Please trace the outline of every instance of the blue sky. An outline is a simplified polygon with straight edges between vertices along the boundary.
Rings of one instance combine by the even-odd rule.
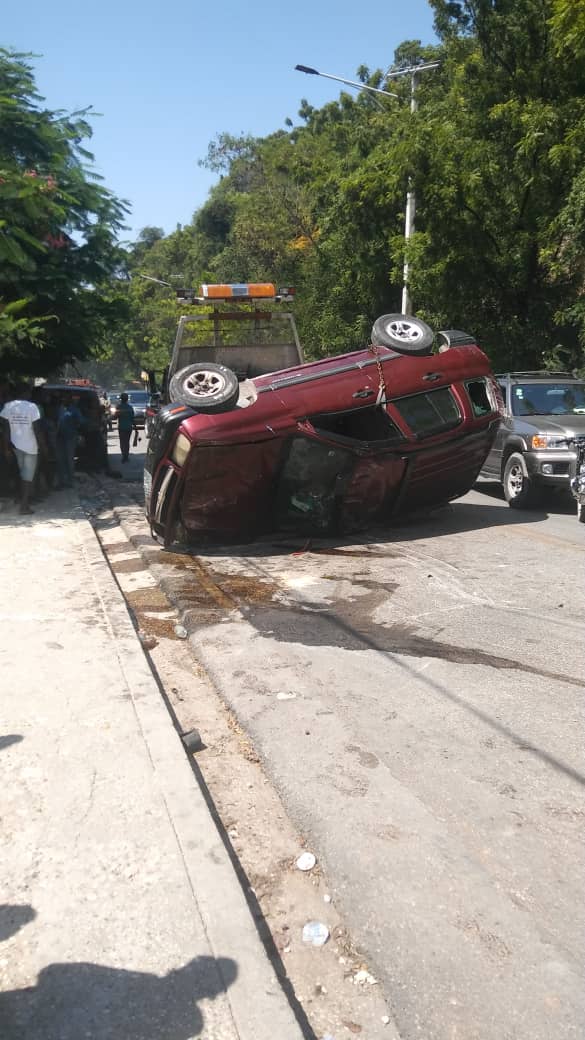
[[[282,127],[287,116],[295,121],[302,96],[316,107],[339,95],[336,83],[294,71],[297,62],[355,80],[357,66],[388,68],[397,45],[407,38],[433,42],[432,11],[427,0],[371,0],[362,4],[345,0],[298,0],[290,4],[210,3],[175,0],[168,4],[151,0],[100,0],[95,5],[72,0],[4,4],[0,45],[41,55],[35,62],[38,88],[49,107],[72,110],[90,105],[102,116],[93,120],[94,134],[90,147],[108,187],[131,203],[129,240],[145,225],[161,226],[167,232],[190,221],[193,213],[204,201],[215,176],[196,164],[217,132],[249,132],[260,137]]]

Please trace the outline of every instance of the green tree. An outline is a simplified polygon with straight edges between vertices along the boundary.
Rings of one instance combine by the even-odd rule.
[[[89,356],[94,345],[127,314],[123,300],[118,294],[113,281],[123,257],[115,239],[124,219],[125,205],[98,182],[88,165],[93,159],[81,143],[92,134],[86,111],[68,115],[43,108],[36,92],[32,68],[27,56],[0,49],[0,362],[5,372],[45,375],[73,359]]]
[[[302,100],[298,123],[262,138],[217,136],[204,162],[221,176],[190,225],[131,254],[130,270],[189,285],[203,281],[268,280],[297,286],[296,316],[308,357],[354,349],[365,343],[377,315],[400,309],[404,252],[404,204],[408,182],[414,185],[417,201],[416,231],[410,243],[411,286],[416,312],[436,326],[467,328],[477,335],[497,366],[540,366],[562,356],[570,366],[580,366],[585,326],[585,68],[581,60],[556,60],[562,26],[579,29],[580,0],[572,6],[561,0],[431,0],[441,44],[430,48],[408,39],[395,52],[396,65],[438,60],[441,67],[419,78],[417,113],[410,113],[408,77],[389,81],[380,70],[358,69],[365,84],[384,86],[400,95],[399,101],[345,93],[319,110]],[[173,309],[167,289],[134,281],[130,291],[136,316],[130,339],[145,356],[169,356],[174,330]],[[579,34],[566,38],[577,55]]]

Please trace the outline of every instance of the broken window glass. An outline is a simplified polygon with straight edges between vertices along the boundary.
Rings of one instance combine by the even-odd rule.
[[[486,383],[482,378],[477,380],[470,381],[465,384],[471,402],[473,413],[475,417],[481,417],[486,415],[493,411],[488,395]]]
[[[276,504],[277,526],[286,529],[326,532],[335,530],[338,510],[348,480],[356,461],[354,453],[306,437],[295,437],[289,442],[288,453],[280,474]]]
[[[310,421],[316,430],[332,434],[336,437],[349,439],[367,444],[371,442],[396,442],[402,439],[402,435],[383,407],[378,406],[355,409],[348,411],[315,415],[310,417]]]

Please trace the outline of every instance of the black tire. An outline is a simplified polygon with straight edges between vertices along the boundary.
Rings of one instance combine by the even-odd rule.
[[[585,507],[582,502],[578,501],[577,504],[577,518],[578,522],[585,524]]]
[[[419,319],[408,315],[396,314],[385,314],[376,319],[372,328],[371,340],[373,345],[387,347],[401,354],[422,356],[431,354],[434,340],[434,334],[431,328]]]
[[[505,498],[510,507],[517,509],[529,509],[537,505],[540,497],[540,491],[525,473],[522,456],[518,453],[512,453],[506,460],[503,476],[503,486]]]
[[[217,413],[229,411],[235,406],[239,396],[239,384],[237,375],[225,366],[209,362],[189,365],[177,372],[170,381],[169,394],[171,401],[186,403],[200,412],[209,413]]]

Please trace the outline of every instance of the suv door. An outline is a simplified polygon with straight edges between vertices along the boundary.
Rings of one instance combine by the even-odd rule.
[[[494,479],[501,480],[502,470],[502,461],[504,445],[509,435],[510,425],[510,407],[509,392],[510,388],[508,380],[498,380],[504,403],[505,413],[504,417],[498,428],[496,436],[480,474],[483,477],[489,477]]]

